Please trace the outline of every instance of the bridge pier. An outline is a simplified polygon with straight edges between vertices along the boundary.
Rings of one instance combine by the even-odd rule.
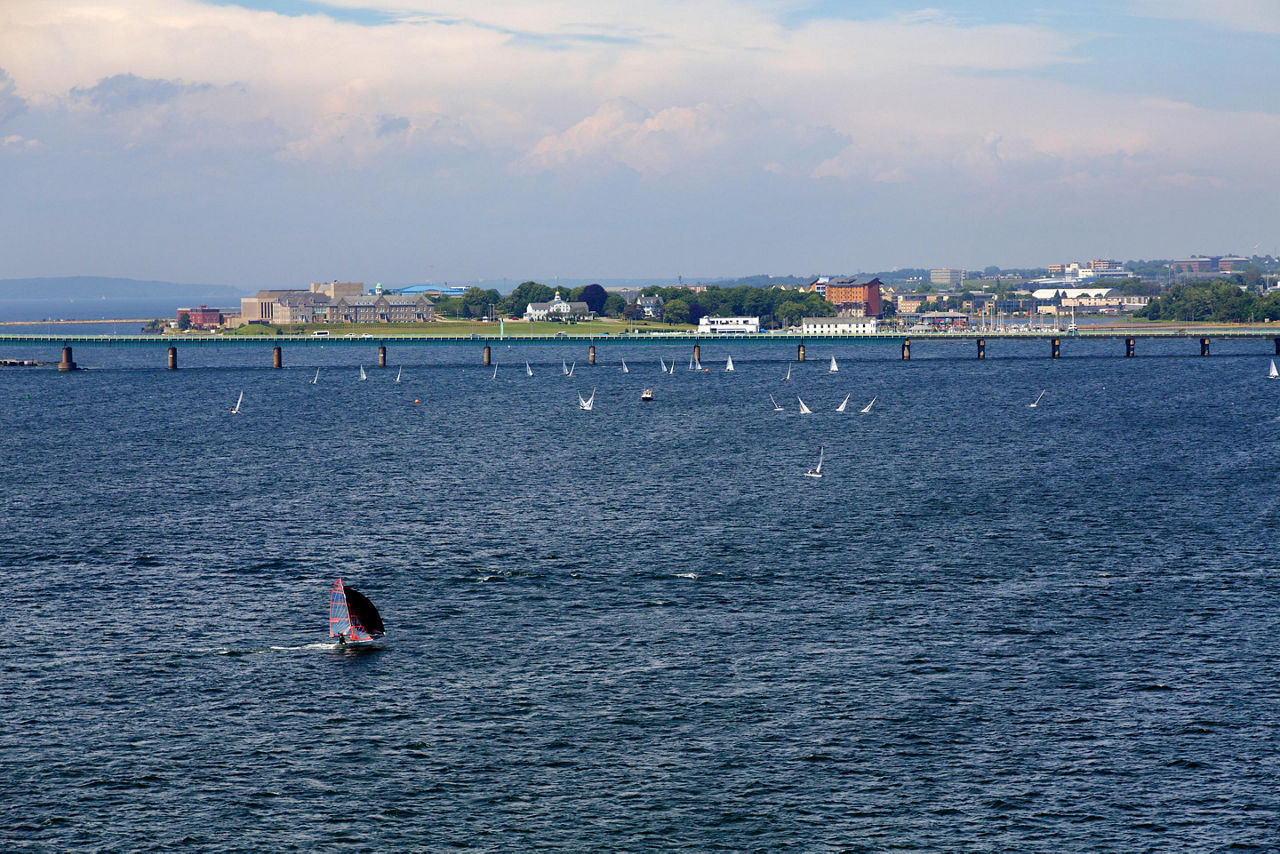
[[[910,360],[910,353],[911,343],[909,339],[904,339],[901,350],[901,359],[905,361]]]
[[[177,347],[171,346],[168,348],[167,359],[167,369],[172,371],[178,369]]]
[[[1202,337],[1200,340],[1200,354],[1202,357],[1206,357],[1210,355],[1210,348],[1209,343],[1210,339],[1206,337]]]
[[[273,348],[273,369],[281,369],[283,365],[282,356],[282,348],[278,345]]]
[[[596,366],[596,345],[590,344],[588,352],[588,364],[592,366]],[[695,349],[696,351],[696,344]]]
[[[1274,339],[1275,355],[1280,356],[1280,337]]]
[[[1126,358],[1132,358],[1135,354],[1135,339],[1131,337],[1126,339],[1125,346],[1125,354]]]
[[[58,366],[58,371],[73,371],[77,370],[77,364],[73,361],[72,354],[72,349],[69,345],[62,348],[62,355],[61,360]]]
[[[797,355],[797,362],[805,362],[805,345],[801,342],[798,346]]]
[[[378,345],[377,355],[378,365],[381,369],[386,367],[386,349],[385,345]]]
[[[482,362],[485,367],[491,366],[491,348],[487,343],[483,349],[483,355]]]
[[[986,354],[985,339],[979,338],[977,341],[977,358],[980,360],[985,360]]]
[[[1060,358],[1060,338],[1053,338],[1051,342],[1051,358],[1056,359]]]
[[[700,364],[700,344],[695,343],[693,350],[693,356],[694,364],[696,365]]]

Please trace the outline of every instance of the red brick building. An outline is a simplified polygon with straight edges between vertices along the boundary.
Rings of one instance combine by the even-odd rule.
[[[811,284],[810,290],[822,293],[825,299],[835,307],[838,315],[857,317],[878,317],[882,314],[881,301],[881,282],[878,277],[866,282],[858,283],[854,278],[840,277],[834,277],[824,280],[820,279]]]
[[[183,313],[187,315],[192,329],[208,330],[215,329],[223,323],[223,315],[221,309],[211,308],[202,305],[198,308],[178,308],[178,322],[180,326]]]

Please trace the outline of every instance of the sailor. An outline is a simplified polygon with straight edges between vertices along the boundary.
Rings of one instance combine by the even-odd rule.
[[[345,637],[342,633],[337,636],[337,645],[344,645],[346,641]]]

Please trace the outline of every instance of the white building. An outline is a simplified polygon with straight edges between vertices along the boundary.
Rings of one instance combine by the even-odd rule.
[[[876,334],[878,327],[878,317],[862,317],[840,316],[834,317],[802,318],[801,333],[809,335],[869,335]]]
[[[554,320],[566,320],[572,318],[585,317],[591,314],[586,302],[567,302],[562,299],[559,291],[557,290],[552,301],[540,303],[531,302],[527,305],[524,315],[524,319],[533,321]]]
[[[727,333],[756,333],[760,331],[759,317],[716,317],[707,315],[700,318],[698,332],[702,334]]]

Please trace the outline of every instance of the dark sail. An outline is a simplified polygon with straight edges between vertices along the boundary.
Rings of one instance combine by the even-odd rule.
[[[353,622],[357,623],[371,635],[377,637],[385,634],[385,629],[379,613],[370,600],[353,588],[345,587],[347,605]]]

